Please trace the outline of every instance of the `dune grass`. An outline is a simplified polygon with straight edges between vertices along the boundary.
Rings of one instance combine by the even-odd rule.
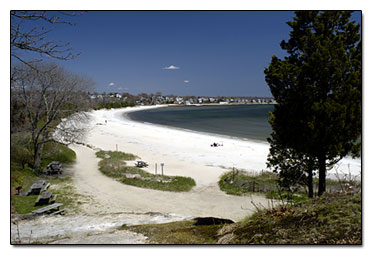
[[[218,182],[220,189],[228,194],[240,196],[258,192],[265,193],[272,192],[277,189],[277,185],[276,181],[277,177],[275,173],[269,172],[262,172],[256,175],[251,175],[241,170],[233,170],[223,174],[220,178],[219,182]]]

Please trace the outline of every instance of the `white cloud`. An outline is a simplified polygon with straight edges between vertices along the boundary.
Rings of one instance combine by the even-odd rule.
[[[107,85],[109,86],[114,86],[116,84],[112,82]]]
[[[184,80],[184,83],[189,83],[189,80]]]
[[[181,68],[173,65],[169,65],[171,66],[165,67],[162,69],[171,70],[179,69]]]

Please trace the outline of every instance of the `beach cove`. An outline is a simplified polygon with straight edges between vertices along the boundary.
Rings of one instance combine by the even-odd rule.
[[[231,219],[237,221],[252,213],[256,210],[252,202],[256,205],[268,206],[268,200],[260,195],[253,195],[244,197],[228,195],[220,191],[217,183],[221,175],[233,167],[239,169],[243,169],[253,173],[258,173],[266,170],[266,160],[269,149],[269,144],[262,142],[258,142],[160,126],[133,121],[122,115],[138,110],[144,110],[159,107],[157,106],[145,106],[131,108],[91,111],[90,116],[89,131],[83,143],[89,144],[91,148],[75,144],[70,146],[77,153],[77,160],[73,169],[74,173],[73,180],[78,192],[91,197],[93,202],[83,205],[84,212],[93,214],[100,213],[131,212],[157,212],[169,214],[176,214],[183,217],[212,216]],[[156,162],[160,168],[160,163],[164,163],[164,174],[191,177],[195,180],[196,186],[189,192],[175,193],[146,189],[125,185],[103,175],[98,169],[99,160],[95,155],[96,150],[117,150],[137,155],[150,165],[145,170],[154,174]],[[359,175],[361,168],[361,161],[345,158],[339,164],[339,171],[350,172],[354,175]],[[223,144],[223,146],[211,147],[214,142]]]

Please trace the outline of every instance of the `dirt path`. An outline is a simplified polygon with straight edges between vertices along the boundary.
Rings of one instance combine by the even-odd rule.
[[[112,179],[102,174],[98,169],[98,164],[99,160],[92,149],[79,145],[72,145],[71,148],[77,153],[77,161],[73,168],[74,172],[73,181],[79,194],[88,195],[93,202],[83,204],[82,209],[85,213],[92,214],[99,214],[121,212],[157,212],[165,214],[176,214],[183,217],[188,217],[211,216],[230,219],[237,221],[252,213],[255,209],[251,202],[252,201],[257,205],[267,205],[268,201],[263,197],[253,195],[249,197],[231,196],[220,191],[217,184],[201,188],[197,188],[188,192],[181,193],[169,192],[140,188],[123,184]]]
[[[12,217],[11,230],[12,243],[75,244],[146,244],[146,236],[128,231],[118,229],[124,224],[129,225],[163,223],[182,220],[188,220],[195,217],[208,216],[227,218],[237,220],[254,211],[251,200],[257,203],[267,203],[267,200],[261,197],[240,197],[227,195],[220,191],[217,186],[198,188],[186,193],[178,193],[159,191],[129,186],[116,181],[100,173],[98,169],[98,159],[95,155],[95,151],[90,148],[80,145],[72,145],[71,147],[77,154],[76,164],[71,168],[72,172],[73,183],[78,193],[84,196],[84,202],[79,209],[83,212],[76,214],[67,214],[63,216],[43,216],[30,219],[24,219],[19,216]]]

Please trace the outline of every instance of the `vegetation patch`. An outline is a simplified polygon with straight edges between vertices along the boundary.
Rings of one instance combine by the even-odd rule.
[[[96,156],[102,159],[109,159],[110,162],[118,161],[119,162],[123,162],[123,160],[131,161],[136,159],[140,157],[137,156],[132,154],[116,151],[98,151],[100,152],[96,152]]]
[[[215,244],[218,237],[217,234],[218,230],[222,228],[223,225],[215,225],[195,226],[195,221],[181,221],[177,222],[174,222],[162,224],[150,224],[130,226],[125,225],[125,226],[121,228],[127,230],[142,234],[149,238],[149,243],[158,244]]]
[[[196,185],[194,180],[188,177],[174,176],[169,176],[155,175],[147,172],[139,168],[132,166],[127,166],[125,161],[138,159],[138,157],[134,155],[116,151],[100,151],[96,153],[97,157],[98,157],[103,159],[99,162],[99,169],[102,173],[119,181],[126,184],[143,188],[147,188],[166,191],[172,191],[179,192],[190,191],[192,187]]]
[[[296,202],[301,202],[309,199],[307,189],[305,186],[298,187],[292,192],[288,192],[285,188],[280,189],[278,182],[278,174],[271,172],[262,172],[258,174],[250,174],[245,171],[234,169],[222,175],[218,183],[221,190],[228,194],[240,196],[255,193],[260,193],[265,194],[267,198],[273,199],[277,199]],[[344,174],[343,177],[338,180],[326,179],[327,191],[329,193],[346,192],[350,189],[360,188],[360,182],[351,178],[347,179]],[[318,186],[318,178],[314,178],[314,186]]]
[[[43,207],[48,205],[34,206],[34,205],[38,195],[25,196],[13,195],[12,194],[11,199],[12,201],[14,206],[13,206],[18,214],[26,214],[31,212],[35,210]]]
[[[22,164],[22,161],[27,161],[23,158],[29,158],[30,151],[27,146],[21,147],[15,143],[11,148],[17,152],[11,153],[11,180],[12,194],[11,196],[12,212],[20,214],[24,214],[29,213],[44,206],[34,206],[36,200],[38,196],[34,195],[26,196],[14,195],[16,186],[22,186],[21,192],[23,192],[30,188],[32,184],[39,180],[47,180],[51,185],[49,189],[53,191],[53,194],[58,194],[57,202],[63,203],[68,212],[77,211],[79,206],[82,202],[82,195],[77,194],[70,177],[65,176],[61,177],[51,177],[39,174],[29,167],[27,163]],[[46,143],[42,157],[41,164],[41,169],[44,170],[49,163],[53,161],[60,161],[64,165],[72,164],[76,158],[75,152],[63,144],[55,143]]]
[[[57,143],[48,143],[46,144],[45,145],[45,149],[43,153],[41,165],[42,168],[46,168],[46,167],[50,162],[54,161],[58,161],[62,163],[64,165],[69,165],[74,163],[76,159],[76,153],[65,145]]]
[[[285,207],[283,206],[267,210],[262,210],[257,212],[253,215],[241,221],[234,230],[229,232],[230,238],[226,243],[233,244],[361,244],[362,237],[361,236],[362,229],[361,220],[361,194],[352,195],[348,194],[329,194],[325,193],[321,198],[312,199],[293,206]]]
[[[244,171],[240,170],[233,169],[233,170],[226,173],[222,175],[219,181],[219,185],[220,189],[228,194],[235,195],[245,195],[249,193],[259,192],[264,193],[269,193],[277,190],[277,185],[276,181],[277,179],[277,175],[271,172],[262,172],[256,175],[251,175]]]
[[[32,164],[32,148],[28,145],[24,144],[30,141],[25,138],[21,141],[19,136],[12,135],[11,158],[11,187],[23,186],[23,188],[31,186],[33,182],[37,180],[40,175],[38,172],[33,171],[29,164]],[[41,167],[40,171],[44,171],[49,163],[53,161],[60,161],[64,165],[69,165],[73,163],[76,159],[76,153],[65,145],[58,143],[46,143],[42,155],[41,163]]]

